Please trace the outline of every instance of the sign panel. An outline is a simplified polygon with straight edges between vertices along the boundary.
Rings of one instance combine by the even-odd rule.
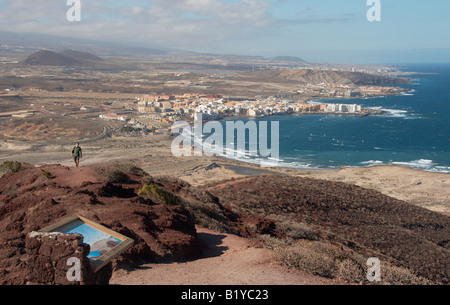
[[[83,236],[83,242],[90,245],[90,252],[88,256],[90,260],[95,272],[99,270],[108,263],[130,248],[134,244],[133,240],[125,236],[77,215],[73,215],[58,222],[39,231],[42,232],[58,232],[66,234],[79,234]]]

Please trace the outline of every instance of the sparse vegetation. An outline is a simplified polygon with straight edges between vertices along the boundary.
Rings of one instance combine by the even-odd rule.
[[[285,220],[285,221],[277,223],[277,228],[278,228],[289,236],[294,239],[304,239],[308,240],[315,241],[319,240],[319,234],[312,229],[306,224],[304,223],[300,223],[289,220]]]
[[[15,173],[28,169],[34,168],[34,166],[30,164],[16,161],[4,161],[0,166],[0,173]]]
[[[273,251],[273,258],[278,262],[283,265],[296,268],[326,278],[338,278],[339,276],[338,272],[340,264],[345,260],[349,263],[350,261],[345,254],[332,246],[322,242],[299,241],[295,242],[291,242],[287,240],[280,240],[266,235],[261,237],[268,248]]]
[[[131,179],[128,173],[143,177],[144,176],[148,176],[148,174],[140,168],[134,164],[129,162],[122,162],[117,161],[109,163],[95,166],[95,170],[98,175],[100,180],[109,182],[114,183],[130,183]]]
[[[139,195],[148,198],[153,201],[162,203],[168,205],[180,205],[187,209],[194,219],[195,223],[203,227],[208,228],[223,233],[237,233],[229,226],[229,220],[225,215],[224,207],[220,204],[219,199],[207,191],[192,187],[187,183],[176,178],[164,176],[162,177],[147,177],[146,183],[140,191]]]
[[[107,168],[103,168],[99,169],[99,173],[100,175],[103,179],[101,180],[105,180],[112,183],[125,183],[129,182],[130,179],[128,175],[122,171],[112,168],[105,167]]]
[[[45,170],[41,170],[41,174],[46,177],[46,178],[50,180],[55,178],[49,171]]]
[[[142,197],[146,196],[147,197],[153,201],[164,204],[168,206],[175,206],[180,204],[181,202],[180,198],[174,194],[155,184],[145,184],[140,190],[138,194],[138,195]]]
[[[188,200],[183,201],[184,206],[188,209],[193,217],[194,217],[195,223],[203,227],[208,228],[215,231],[223,233],[236,233],[229,227],[228,220],[224,214],[224,212],[220,205],[212,201]]]
[[[384,195],[375,191],[339,182],[332,182],[299,177],[258,177],[231,184],[226,187],[210,188],[210,192],[238,214],[264,217],[275,221],[275,234],[281,238],[288,238],[289,242],[283,242],[274,245],[272,240],[268,243],[276,260],[282,264],[304,270],[322,276],[343,279],[352,283],[367,283],[367,259],[372,256],[379,257],[382,261],[384,272],[382,276],[383,284],[448,283],[447,249],[446,248],[449,231],[448,218],[438,213],[432,212]],[[245,190],[255,190],[257,195]]]
[[[434,283],[427,279],[423,277],[417,275],[411,272],[410,270],[403,268],[388,265],[384,265],[381,270],[382,274],[382,284],[399,285],[425,285],[442,284],[440,283]]]
[[[349,283],[364,284],[395,285],[429,285],[434,283],[429,280],[416,275],[407,269],[394,266],[387,264],[382,264],[381,275],[382,281],[372,283],[367,280],[367,272],[368,270],[363,258],[358,254],[351,252],[347,252],[323,241],[308,241],[304,240],[296,241],[271,237],[263,234],[260,238],[265,244],[268,249],[272,250],[272,256],[275,261],[283,265],[301,270],[306,271],[312,274],[327,278],[343,280]]]
[[[125,125],[121,127],[119,131],[123,133],[138,133],[142,132],[142,128],[134,128],[131,126]]]

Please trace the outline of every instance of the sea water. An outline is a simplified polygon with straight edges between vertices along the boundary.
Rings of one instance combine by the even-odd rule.
[[[278,165],[282,167],[319,169],[337,169],[341,167],[364,167],[378,165],[399,165],[432,172],[450,173],[450,64],[434,64],[420,65],[416,64],[403,67],[402,71],[425,73],[412,75],[413,84],[402,86],[413,90],[411,93],[397,96],[387,96],[383,98],[322,100],[322,102],[353,104],[359,104],[366,108],[385,110],[385,115],[374,115],[366,117],[339,115],[289,115],[257,119],[255,121],[279,121],[280,125],[280,158]],[[255,163],[261,162],[258,158],[244,157],[240,161]]]

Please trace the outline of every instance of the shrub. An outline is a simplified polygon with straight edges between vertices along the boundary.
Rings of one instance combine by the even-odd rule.
[[[164,204],[168,206],[172,206],[179,205],[181,202],[180,198],[174,194],[160,187],[155,184],[146,184],[140,190],[138,194],[140,197],[146,196],[153,201],[156,201],[160,203]]]
[[[333,258],[324,253],[314,251],[314,250],[305,247],[293,246],[292,247],[278,248],[274,250],[275,259],[282,264],[291,267],[306,271],[312,274],[327,278],[333,278],[336,273],[336,267]]]
[[[361,264],[351,259],[345,259],[339,263],[337,269],[337,278],[338,278],[347,282],[352,283],[363,283],[366,279],[366,275],[367,273]]]
[[[0,172],[7,173],[15,173],[28,169],[34,168],[34,166],[30,164],[21,162],[13,161],[4,161],[0,166]]]
[[[440,283],[435,283],[423,277],[415,275],[407,269],[394,266],[391,266],[383,264],[381,268],[381,280],[382,280],[381,284],[396,285],[423,285],[442,284]]]
[[[338,248],[324,242],[311,241],[301,240],[295,241],[288,239],[279,239],[268,235],[264,235],[259,237],[265,244],[267,248],[271,250],[273,259],[280,264],[298,269],[303,270],[318,276],[343,280],[349,283],[392,285],[423,285],[442,284],[433,282],[423,277],[415,275],[407,269],[386,264],[381,265],[381,282],[368,283],[367,276],[368,267],[359,259],[355,257],[350,253],[347,253]]]
[[[331,245],[324,242],[300,240],[296,241],[275,238],[266,235],[261,238],[265,243],[267,248],[272,249],[272,255],[275,261],[283,265],[306,271],[312,274],[327,278],[341,278],[346,277],[345,280],[355,282],[360,280],[362,276],[358,272],[357,263],[351,261],[349,257],[339,249]],[[351,278],[355,276],[357,278]]]
[[[41,170],[42,175],[43,175],[48,179],[54,179],[55,177],[49,172],[45,170]]]
[[[98,175],[100,180],[107,181],[113,183],[126,183],[130,182],[130,178],[126,172],[132,173],[133,169],[137,173],[137,167],[133,167],[131,164],[127,163],[114,162],[109,164],[99,165],[95,166],[95,170]]]
[[[212,202],[208,202],[189,200],[185,200],[183,203],[186,209],[190,212],[194,219],[195,223],[203,227],[208,228],[217,232],[224,233],[237,233],[229,228],[227,217],[226,219],[224,213],[219,204]]]
[[[278,228],[289,236],[294,239],[304,239],[308,240],[315,241],[319,240],[319,234],[310,228],[307,224],[306,224],[287,220],[280,223],[277,223],[277,228]]]

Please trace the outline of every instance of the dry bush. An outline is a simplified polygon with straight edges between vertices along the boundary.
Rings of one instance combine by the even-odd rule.
[[[153,183],[155,182],[160,184],[164,183],[165,184],[169,184],[176,185],[183,188],[188,187],[190,187],[190,184],[186,182],[175,177],[167,176],[160,176],[156,177],[148,177],[147,182],[148,183]]]
[[[146,197],[155,202],[161,203],[169,206],[180,205],[189,211],[197,225],[223,233],[234,233],[229,226],[227,217],[225,216],[223,207],[219,202],[218,198],[205,191],[194,188],[187,190],[181,189],[178,194],[176,191],[180,186],[190,186],[186,183],[182,183],[175,178],[165,177],[150,178],[146,180],[148,184],[143,185],[138,195]]]
[[[127,183],[130,181],[130,177],[127,174],[120,170],[108,167],[103,167],[95,169],[100,177],[100,180],[107,181],[113,183]]]
[[[156,202],[169,206],[175,206],[180,204],[181,202],[180,198],[171,192],[166,190],[163,188],[155,184],[145,184],[140,190],[138,194],[139,196],[146,197],[155,202]]]
[[[0,173],[5,173],[3,174],[12,173],[16,173],[25,170],[29,169],[34,168],[34,166],[30,164],[22,162],[14,161],[5,161],[1,164],[0,165]]]
[[[131,179],[127,173],[129,173],[141,176],[148,176],[148,174],[144,171],[132,163],[115,161],[109,163],[96,165],[95,170],[98,175],[100,180],[109,182],[114,183],[128,183]]]
[[[336,267],[334,258],[326,253],[322,252],[317,252],[313,249],[308,247],[303,247],[299,245],[294,245],[294,246],[283,248],[278,248],[274,249],[275,259],[284,265],[306,271],[315,275],[327,278],[333,278],[333,275],[336,274]]]
[[[412,272],[407,269],[390,265],[382,264],[381,269],[381,280],[382,280],[381,284],[394,285],[427,285],[442,284],[440,283],[436,283],[429,280],[425,278],[412,273]]]
[[[207,191],[197,188],[189,188],[182,191],[180,195],[186,198],[183,202],[184,207],[189,210],[191,214],[194,218],[196,223],[204,227],[223,233],[236,233],[229,227],[229,220],[225,214],[225,210],[219,199]]]
[[[135,175],[144,177],[145,176],[149,176],[144,170],[139,167],[134,163],[130,162],[115,161],[107,164],[105,164],[111,167],[115,168],[126,173],[130,173]]]
[[[350,283],[362,283],[366,280],[366,276],[367,272],[365,270],[363,266],[354,260],[350,259],[345,259],[339,263],[337,267],[337,273],[336,278],[343,280]]]
[[[228,224],[228,221],[223,212],[218,205],[214,204],[209,204],[204,202],[191,200],[187,200],[183,201],[184,207],[190,212],[194,219],[196,224],[201,226],[215,231],[221,233],[236,233],[231,230]]]
[[[41,174],[45,177],[50,180],[55,178],[50,172],[45,170],[41,170]]]
[[[296,241],[284,239],[279,239],[265,235],[260,237],[265,243],[267,248],[272,249],[272,257],[279,263],[283,265],[306,271],[312,274],[327,278],[332,278],[341,279],[351,283],[359,283],[363,281],[364,271],[361,265],[340,249],[336,247],[324,242],[301,240]]]
[[[276,224],[278,225],[276,227],[285,233],[289,236],[294,239],[304,239],[308,240],[315,241],[319,240],[319,236],[317,232],[310,228],[307,224],[303,223],[299,223],[294,221],[287,220]]]
[[[368,267],[353,257],[350,253],[346,253],[340,249],[324,242],[310,241],[302,240],[296,241],[292,240],[275,238],[268,235],[264,235],[260,237],[268,249],[272,250],[272,256],[275,261],[283,265],[301,270],[306,271],[312,274],[327,278],[339,279],[349,283],[384,285],[423,285],[442,284],[433,282],[423,277],[415,275],[407,269],[386,264],[382,264],[381,269],[381,282],[368,282],[367,277]]]

